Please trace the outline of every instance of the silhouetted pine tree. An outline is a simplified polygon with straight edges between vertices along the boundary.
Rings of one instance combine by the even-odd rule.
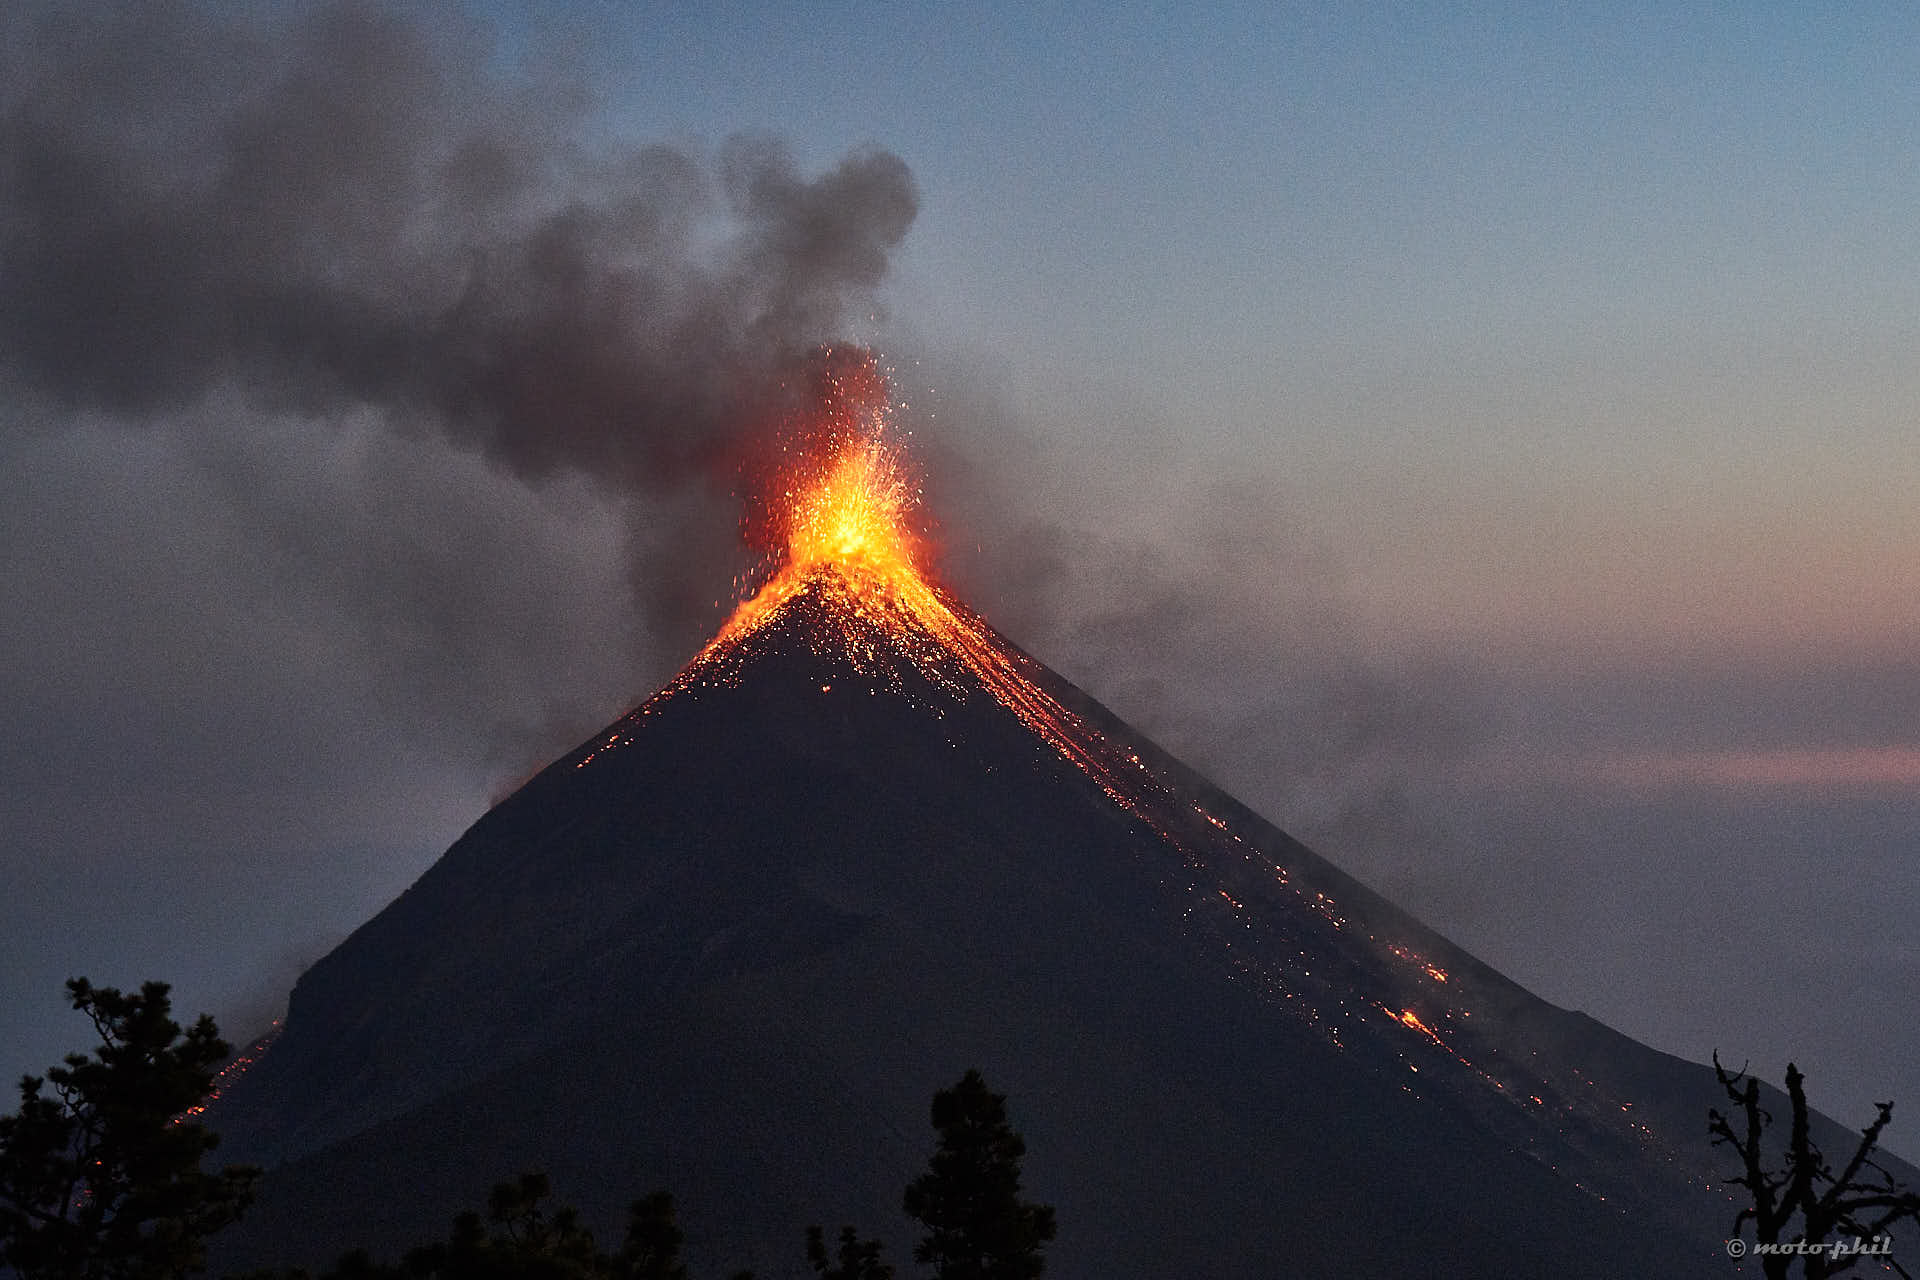
[[[398,1266],[374,1262],[363,1249],[345,1255],[319,1280],[689,1280],[680,1256],[683,1238],[675,1220],[673,1198],[662,1190],[632,1204],[625,1241],[619,1253],[609,1255],[598,1248],[573,1207],[547,1207],[550,1185],[545,1174],[531,1173],[493,1188],[485,1216],[469,1211],[456,1216],[448,1240],[410,1249]],[[307,1280],[303,1272],[260,1272],[244,1280]],[[753,1280],[751,1272],[737,1272],[731,1280]]]
[[[614,1275],[620,1280],[688,1280],[688,1271],[679,1259],[684,1237],[677,1225],[673,1197],[665,1191],[657,1191],[631,1205],[624,1247],[615,1260]]]
[[[808,1262],[823,1280],[893,1280],[894,1268],[881,1259],[881,1243],[877,1240],[860,1241],[855,1227],[849,1225],[843,1226],[840,1234],[837,1261],[829,1256],[822,1228],[816,1225],[808,1227],[806,1235],[806,1250]]]
[[[467,1280],[588,1280],[605,1274],[604,1261],[574,1208],[563,1206],[549,1210],[550,1182],[544,1174],[527,1172],[514,1181],[497,1184],[491,1191],[485,1217],[470,1211],[456,1216],[449,1240],[409,1251],[401,1268],[411,1276]]]
[[[927,1172],[906,1188],[903,1209],[930,1229],[915,1250],[916,1261],[934,1264],[937,1280],[1031,1280],[1044,1272],[1043,1246],[1055,1236],[1054,1208],[1020,1200],[1020,1161],[1025,1152],[1024,1140],[1008,1125],[1004,1096],[990,1092],[977,1070],[969,1070],[957,1085],[934,1095],[930,1116],[940,1138]]]
[[[217,1069],[231,1051],[206,1015],[185,1031],[170,1017],[169,986],[151,981],[132,995],[74,978],[67,985],[73,1008],[88,1015],[102,1043],[90,1057],[74,1053],[41,1077],[22,1078],[20,1111],[0,1119],[0,1262],[25,1280],[162,1280],[203,1269],[206,1237],[236,1219],[251,1200],[258,1170],[240,1166],[204,1171],[200,1163],[219,1140],[188,1112],[207,1098]]]

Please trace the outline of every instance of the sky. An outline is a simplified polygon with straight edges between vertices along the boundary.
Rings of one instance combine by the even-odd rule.
[[[0,1068],[37,1070],[84,1040],[60,983],[173,981],[180,1003],[242,1035],[271,1016],[295,976],[413,880],[495,797],[665,681],[722,619],[738,571],[737,476],[796,352],[835,338],[874,345],[890,366],[952,583],[1006,633],[1309,843],[1538,993],[1679,1056],[1806,1069],[1814,1103],[1851,1124],[1894,1097],[1893,1150],[1920,1156],[1919,1030],[1905,1013],[1920,979],[1920,387],[1919,15],[1909,5],[1124,6],[162,3],[72,12],[32,2],[0,19],[0,875]]]

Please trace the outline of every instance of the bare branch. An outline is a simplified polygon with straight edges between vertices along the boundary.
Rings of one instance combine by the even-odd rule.
[[[1839,1177],[1833,1190],[1828,1193],[1828,1198],[1837,1197],[1848,1188],[1853,1187],[1862,1167],[1869,1165],[1882,1174],[1890,1189],[1894,1182],[1885,1169],[1870,1160],[1871,1153],[1877,1145],[1880,1134],[1891,1121],[1892,1102],[1877,1103],[1878,1112],[1876,1119],[1863,1131],[1861,1141],[1843,1173]]]
[[[1908,1189],[1871,1156],[1891,1118],[1891,1103],[1882,1103],[1843,1170],[1837,1176],[1814,1139],[1803,1074],[1790,1062],[1784,1078],[1793,1113],[1782,1167],[1776,1171],[1766,1167],[1761,1137],[1772,1119],[1758,1104],[1758,1082],[1745,1071],[1729,1072],[1714,1054],[1715,1076],[1730,1100],[1740,1105],[1739,1121],[1715,1108],[1709,1110],[1709,1131],[1713,1145],[1731,1145],[1741,1156],[1741,1173],[1728,1181],[1747,1190],[1754,1203],[1735,1216],[1734,1235],[1750,1220],[1760,1243],[1778,1242],[1798,1215],[1800,1241],[1828,1248],[1805,1259],[1808,1277],[1831,1275],[1852,1269],[1865,1254],[1829,1252],[1833,1243],[1848,1235],[1859,1241],[1885,1239],[1892,1226],[1904,1220],[1920,1221],[1920,1195]],[[1908,1274],[1889,1258],[1872,1255],[1904,1277]]]

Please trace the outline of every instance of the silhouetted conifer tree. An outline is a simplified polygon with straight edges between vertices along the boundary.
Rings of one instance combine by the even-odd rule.
[[[688,1280],[688,1271],[679,1259],[683,1236],[676,1224],[672,1197],[663,1190],[632,1204],[625,1241],[620,1252],[610,1255],[598,1248],[573,1207],[548,1207],[551,1186],[545,1174],[531,1173],[493,1188],[485,1215],[469,1211],[456,1216],[448,1240],[410,1249],[398,1267],[374,1262],[363,1249],[345,1255],[319,1280]],[[244,1280],[306,1280],[303,1272],[260,1272]],[[753,1280],[751,1272],[739,1272],[731,1280]]]
[[[1055,1236],[1054,1209],[1020,1200],[1020,1161],[1025,1152],[1024,1140],[1008,1125],[1004,1096],[991,1093],[978,1072],[970,1069],[955,1087],[935,1094],[930,1115],[940,1138],[927,1172],[906,1188],[904,1210],[930,1229],[915,1250],[915,1260],[935,1265],[937,1280],[1029,1280],[1044,1273],[1043,1246]]]
[[[616,1261],[615,1275],[621,1280],[687,1280],[688,1272],[679,1259],[684,1237],[677,1225],[673,1197],[665,1191],[657,1191],[631,1205],[624,1247]]]
[[[816,1225],[808,1227],[806,1235],[806,1250],[808,1262],[823,1280],[893,1280],[894,1268],[881,1259],[881,1243],[877,1239],[861,1241],[855,1228],[850,1225],[843,1226],[840,1234],[837,1261],[829,1255],[825,1242],[823,1229]]]
[[[1053,1208],[1020,1200],[1020,1165],[1025,1141],[1008,1125],[1004,1096],[991,1093],[977,1071],[969,1071],[955,1087],[935,1093],[931,1115],[940,1140],[926,1172],[905,1190],[906,1211],[926,1224],[930,1232],[916,1249],[917,1261],[934,1264],[936,1280],[1033,1280],[1044,1272],[1043,1246],[1056,1234]],[[616,1255],[600,1251],[572,1208],[548,1208],[549,1184],[545,1175],[527,1174],[493,1189],[485,1216],[470,1211],[456,1217],[448,1240],[410,1250],[398,1267],[376,1263],[362,1250],[346,1255],[319,1280],[689,1280],[672,1196],[661,1190],[631,1204],[624,1244]],[[811,1225],[806,1232],[806,1261],[820,1280],[893,1280],[895,1269],[883,1259],[880,1240],[862,1240],[852,1225],[840,1229],[837,1251],[830,1253],[823,1228]],[[258,1272],[243,1280],[308,1280],[303,1272]],[[754,1280],[745,1270],[730,1280]]]
[[[206,1015],[185,1031],[170,1017],[169,986],[151,981],[131,995],[75,978],[66,985],[74,1009],[88,1015],[101,1042],[91,1057],[75,1053],[41,1077],[22,1078],[20,1111],[0,1119],[0,1262],[26,1280],[157,1280],[203,1269],[206,1237],[236,1219],[251,1200],[258,1170],[233,1165],[213,1173],[200,1166],[219,1139],[188,1112],[206,1100],[217,1069],[231,1051]]]
[[[322,1280],[402,1280],[407,1274],[402,1268],[376,1263],[365,1249],[356,1249],[340,1258],[334,1267],[322,1273]],[[288,1271],[263,1271],[228,1280],[308,1280],[305,1270],[295,1269]]]
[[[1819,1280],[1851,1269],[1865,1257],[1908,1275],[1891,1257],[1864,1251],[1881,1248],[1888,1232],[1902,1220],[1920,1222],[1920,1196],[1899,1183],[1873,1156],[1879,1137],[1891,1120],[1892,1102],[1881,1102],[1850,1158],[1837,1175],[1811,1136],[1804,1077],[1795,1064],[1788,1063],[1785,1080],[1792,1113],[1783,1166],[1769,1170],[1761,1141],[1773,1117],[1760,1105],[1758,1082],[1744,1071],[1728,1072],[1714,1054],[1713,1063],[1718,1080],[1737,1111],[1739,1122],[1715,1108],[1708,1113],[1713,1145],[1731,1145],[1741,1160],[1741,1173],[1728,1181],[1744,1189],[1753,1203],[1738,1212],[1731,1228],[1737,1238],[1750,1221],[1756,1234],[1755,1253],[1768,1280],[1785,1280],[1795,1259],[1801,1261],[1806,1280]],[[1797,1217],[1800,1230],[1791,1231]]]

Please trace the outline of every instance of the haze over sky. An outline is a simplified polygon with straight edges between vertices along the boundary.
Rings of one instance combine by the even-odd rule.
[[[1893,1096],[1895,1150],[1920,1150],[1920,666],[1920,76],[1920,13],[1906,5],[1279,6],[645,5],[282,6],[260,27],[239,6],[159,4],[50,24],[37,4],[0,21],[0,690],[0,1067],[36,1070],[82,1039],[59,983],[165,978],[241,1033],[329,946],[408,884],[503,789],[658,685],[717,622],[735,564],[725,488],[692,461],[631,460],[564,418],[575,386],[486,417],[417,366],[447,345],[352,350],[342,334],[445,332],[526,351],[563,312],[504,287],[465,330],[433,310],[480,261],[531,291],[560,245],[614,282],[560,299],[639,297],[738,339],[771,307],[786,337],[832,332],[879,346],[893,366],[957,584],[1007,633],[1294,832],[1529,987],[1674,1054],[1808,1070],[1815,1103],[1850,1124]],[[660,404],[727,421],[719,376],[753,363],[687,347],[692,326],[649,348],[702,366]],[[501,143],[454,179],[405,177],[467,130]],[[235,220],[211,237],[147,234],[212,191]],[[492,224],[571,201],[602,214],[515,241]],[[282,301],[315,296],[354,304],[323,317]]]

